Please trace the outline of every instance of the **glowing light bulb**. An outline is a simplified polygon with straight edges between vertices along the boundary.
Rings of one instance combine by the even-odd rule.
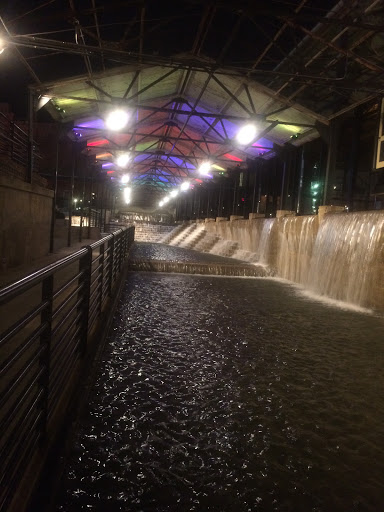
[[[129,153],[121,153],[116,159],[116,163],[119,167],[124,168],[126,167],[130,159],[130,157]]]
[[[208,162],[203,162],[199,168],[199,173],[202,175],[207,175],[209,172],[211,168],[211,164]]]
[[[117,110],[112,111],[107,115],[106,122],[106,127],[110,130],[114,131],[118,131],[125,127],[128,123],[129,115],[125,110],[119,109],[115,109]]]
[[[178,195],[178,191],[176,190],[172,190],[170,193],[170,197],[173,198],[177,196]]]
[[[247,124],[240,129],[236,136],[236,139],[239,144],[243,145],[247,145],[254,141],[256,137],[256,132],[257,130],[255,125],[253,124]]]
[[[160,201],[159,203],[159,207],[162,207],[164,203],[164,201]]]
[[[125,174],[126,175],[123,175],[121,179],[121,183],[124,184],[128,183],[129,179],[129,175]]]
[[[189,189],[190,186],[188,182],[183,182],[180,187],[181,192],[182,191],[185,191]]]

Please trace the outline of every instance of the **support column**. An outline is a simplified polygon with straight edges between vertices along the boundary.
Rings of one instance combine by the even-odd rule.
[[[324,187],[323,201],[323,205],[326,205],[329,200],[329,183],[330,177],[334,174],[336,166],[337,154],[337,148],[339,137],[339,123],[337,119],[333,119],[330,123],[329,136],[328,151],[326,169]]]

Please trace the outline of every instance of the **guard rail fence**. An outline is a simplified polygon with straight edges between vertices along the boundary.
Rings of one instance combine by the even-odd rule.
[[[107,312],[107,302],[116,292],[134,237],[134,226],[116,231],[70,255],[0,290],[0,372],[1,376],[0,399],[0,511],[22,510],[22,504],[15,504],[15,498],[34,460],[39,460],[64,419],[69,397],[74,387],[74,381],[80,377],[84,361],[96,343],[96,334],[101,327],[100,321]]]

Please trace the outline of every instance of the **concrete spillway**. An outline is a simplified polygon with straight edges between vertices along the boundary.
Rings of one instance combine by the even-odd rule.
[[[327,214],[320,223],[318,216],[285,217],[270,219],[239,220],[201,223],[186,225],[183,229],[177,228],[176,237],[169,234],[161,241],[174,245],[239,259],[247,262],[266,266],[269,273],[302,285],[315,294],[384,312],[384,286],[382,278],[384,271],[384,214],[380,212],[357,212],[350,213]]]

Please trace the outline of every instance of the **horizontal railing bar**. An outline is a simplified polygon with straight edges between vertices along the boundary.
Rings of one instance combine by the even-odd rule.
[[[16,478],[20,479],[20,474],[22,471],[20,467],[24,467],[25,463],[29,456],[33,451],[35,447],[39,440],[40,434],[36,429],[34,437],[30,437],[29,444],[30,445],[24,446],[24,455],[23,459],[20,459],[19,462],[14,469],[12,475],[7,474],[8,480],[8,485],[3,485],[4,489],[1,496],[0,501],[0,510],[8,510],[8,502],[12,499],[13,491],[12,485]]]
[[[0,400],[0,410],[2,410],[7,400],[14,390],[17,385],[21,382],[26,374],[36,362],[44,351],[46,350],[46,346],[40,346],[39,350],[37,351],[35,355],[30,361],[26,367],[25,367],[16,374],[14,379],[7,389],[3,394]]]
[[[32,344],[44,331],[47,327],[47,323],[43,323],[40,327],[37,328],[27,340],[27,342],[23,345],[15,352],[8,357],[0,368],[0,375],[2,375],[5,371],[11,367],[13,363],[17,360],[19,356],[23,354]]]
[[[22,391],[22,396],[18,396],[18,402],[24,405],[26,403],[25,398],[30,394],[31,390],[35,387],[38,380],[42,375],[45,370],[44,368],[41,368],[39,372],[37,372],[35,376],[25,385]],[[11,425],[14,419],[19,414],[20,409],[14,407],[12,411],[1,423],[0,427],[0,431],[5,432],[7,428]],[[23,416],[23,420],[25,419]]]
[[[64,333],[62,337],[60,342],[57,343],[55,348],[52,352],[51,366],[52,370],[51,369],[52,373],[56,367],[57,360],[68,347],[69,347],[72,340],[74,336],[76,336],[79,332],[81,328],[81,325],[76,326],[75,322],[70,329],[74,328],[74,331],[72,335],[72,339],[69,342],[65,343],[61,343],[64,337],[68,335],[69,331]]]
[[[48,303],[47,301],[42,301],[35,309],[28,313],[21,319],[16,327],[14,327],[14,324],[6,331],[0,339],[0,347],[4,346],[7,342],[19,332],[31,321],[40,313],[47,307]]]
[[[61,320],[54,328],[52,331],[53,336],[59,332],[61,328],[65,325],[66,322],[75,310],[80,304],[82,302],[83,298],[81,297],[73,306]],[[72,324],[71,324],[67,327],[70,328]]]
[[[50,276],[60,269],[79,259],[87,254],[87,249],[80,249],[80,250],[56,262],[51,264],[24,278],[0,290],[0,305],[6,301],[8,301],[12,298],[29,289],[35,285],[43,281],[45,278]]]
[[[53,300],[56,300],[62,293],[64,291],[69,287],[84,274],[84,271],[83,270],[76,274],[76,275],[63,285],[60,288],[56,289],[53,295]]]
[[[14,443],[13,440],[22,435],[26,427],[29,434],[30,430],[25,425],[31,418],[33,412],[36,412],[36,406],[45,392],[41,389],[30,406],[23,418],[20,419],[17,426],[13,428],[11,436],[0,450],[0,459],[2,460],[2,464],[6,465],[6,459],[12,457],[12,452],[16,449],[18,445],[22,444],[21,442],[17,443]],[[36,416],[41,416],[42,411],[38,410],[38,415]],[[23,425],[21,429],[18,429],[19,425]]]
[[[60,314],[76,295],[84,289],[84,285],[82,282],[78,287],[73,290],[70,294],[55,310],[52,315],[52,320],[55,320]]]

